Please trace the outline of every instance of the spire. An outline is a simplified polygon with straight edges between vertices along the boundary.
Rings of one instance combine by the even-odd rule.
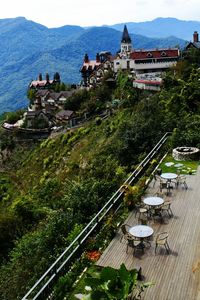
[[[124,25],[123,35],[122,36],[121,43],[131,43],[131,39],[128,32],[127,27],[128,26]]]

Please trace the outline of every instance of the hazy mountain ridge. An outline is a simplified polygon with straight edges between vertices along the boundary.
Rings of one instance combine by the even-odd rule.
[[[43,73],[43,77],[48,72],[51,79],[56,71],[60,72],[62,81],[71,83],[75,82],[78,83],[81,79],[79,71],[85,53],[87,53],[91,59],[94,59],[97,52],[108,50],[115,54],[120,48],[121,32],[109,27],[97,27],[83,28],[79,26],[72,26],[68,25],[57,28],[48,28],[40,24],[27,20],[23,17],[0,20],[0,44],[2,45],[0,55],[0,112],[17,109],[27,105],[26,93],[29,82],[33,79],[37,79],[38,73]],[[182,47],[186,42],[175,37],[155,39],[134,34],[131,36],[134,48],[140,49],[143,48],[149,49],[153,48],[172,47],[178,44]],[[129,33],[131,31],[128,24]]]
[[[200,32],[200,22],[198,21],[189,21],[179,20],[175,18],[157,18],[151,21],[141,22],[131,22],[115,24],[111,26],[107,26],[121,31],[122,31],[124,26],[124,24],[126,24],[130,33],[132,33],[144,35],[150,37],[154,37],[152,38],[159,37],[157,38],[164,37],[175,36],[188,41],[192,40],[192,35],[195,30],[199,32]]]

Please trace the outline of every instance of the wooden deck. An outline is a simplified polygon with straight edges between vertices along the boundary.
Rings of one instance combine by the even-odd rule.
[[[155,285],[146,290],[144,294],[144,299],[155,300],[200,300],[200,167],[195,175],[187,175],[188,190],[180,188],[174,189],[169,197],[172,203],[171,207],[175,217],[165,220],[164,225],[150,220],[148,225],[154,229],[154,236],[159,232],[167,231],[170,235],[168,240],[171,252],[168,256],[163,248],[158,248],[157,254],[154,253],[155,247],[154,241],[152,241],[152,246],[148,249],[146,248],[144,254],[137,252],[133,257],[133,251],[130,247],[128,253],[126,253],[126,242],[120,242],[121,234],[120,230],[102,255],[97,264],[101,266],[110,266],[118,269],[123,262],[128,269],[141,266],[145,281],[150,281],[155,283]],[[137,220],[135,217],[135,213],[131,213],[125,223],[132,226],[137,224]],[[155,184],[154,188],[152,182],[146,194],[152,195],[158,187]]]

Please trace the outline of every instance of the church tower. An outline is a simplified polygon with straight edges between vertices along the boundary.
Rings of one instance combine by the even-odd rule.
[[[131,52],[132,48],[132,44],[131,39],[128,32],[127,27],[128,26],[124,25],[124,28],[121,41],[121,55],[126,56]]]

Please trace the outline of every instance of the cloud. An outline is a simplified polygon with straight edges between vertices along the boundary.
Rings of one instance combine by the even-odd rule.
[[[200,0],[154,0],[152,3],[152,0],[124,0],[120,2],[115,0],[75,0],[71,1],[67,0],[36,0],[32,1],[22,0],[15,1],[11,0],[6,0],[2,6],[0,12],[0,18],[8,18],[12,17],[23,16],[29,19],[50,27],[58,27],[63,25],[72,24],[86,26],[109,24],[124,22],[132,22],[152,20],[158,17],[175,17],[184,20],[200,20]]]

